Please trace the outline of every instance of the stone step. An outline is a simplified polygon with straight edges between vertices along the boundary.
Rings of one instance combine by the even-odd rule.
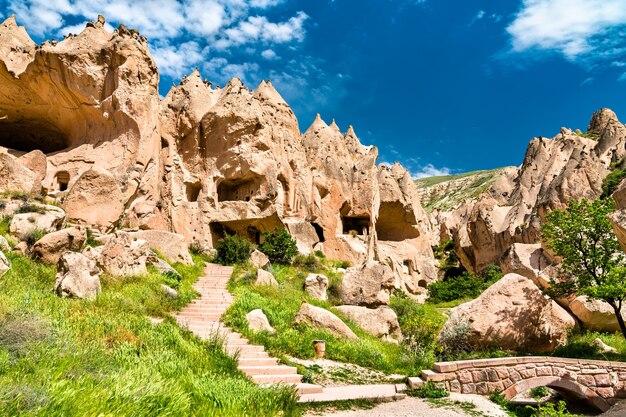
[[[300,395],[314,394],[318,394],[323,392],[323,387],[319,385],[312,384],[306,383],[299,383],[295,385],[298,393]]]
[[[302,376],[297,374],[289,374],[285,375],[252,375],[251,378],[255,383],[260,384],[274,384],[281,383],[292,384],[296,384],[301,383]]]
[[[278,360],[276,358],[272,358],[267,355],[267,357],[253,358],[239,358],[238,365],[242,367],[253,366],[273,366],[278,364]]]
[[[270,358],[269,354],[267,352],[263,351],[243,351],[239,353],[238,359],[241,360],[250,360],[257,359]],[[232,352],[234,353],[230,356],[233,356],[235,352]],[[226,349],[227,351],[228,353],[228,349]]]
[[[405,398],[406,394],[399,392],[397,386],[393,384],[386,384],[384,385],[359,385],[335,387],[330,387],[324,388],[321,392],[301,395],[298,401],[302,403],[313,402],[327,402],[353,400],[361,400],[393,401]]]
[[[249,375],[288,375],[297,374],[297,368],[283,365],[265,366],[241,366],[241,365],[237,367],[241,371]]]

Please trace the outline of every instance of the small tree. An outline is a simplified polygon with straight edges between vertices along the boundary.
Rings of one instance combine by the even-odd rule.
[[[265,254],[272,263],[285,264],[290,264],[293,258],[298,252],[296,242],[292,237],[287,230],[276,227],[273,231],[263,232],[264,243],[258,249]]]
[[[563,259],[561,270],[571,278],[558,282],[551,280],[551,296],[560,297],[576,294],[584,295],[593,300],[603,300],[611,306],[624,336],[626,339],[626,328],[621,313],[623,303],[626,298],[626,256],[621,250],[607,215],[615,210],[615,203],[613,199],[597,199],[592,202],[584,199],[579,202],[570,200],[566,209],[553,211],[547,214],[542,229],[542,236],[548,248]]]
[[[233,265],[238,263],[242,263],[248,260],[252,251],[254,250],[252,243],[238,235],[229,235],[219,241],[216,246],[216,257],[215,262],[224,265]]]

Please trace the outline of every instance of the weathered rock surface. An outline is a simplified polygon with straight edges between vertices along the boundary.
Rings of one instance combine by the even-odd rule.
[[[12,218],[9,230],[11,234],[23,239],[37,230],[40,230],[47,233],[56,231],[65,225],[66,215],[64,211],[56,206],[48,205],[38,205],[41,212],[22,213],[16,214]]]
[[[328,296],[327,292],[329,284],[329,279],[325,276],[321,274],[309,274],[305,279],[304,287],[308,295],[313,298],[324,301],[328,300]]]
[[[11,268],[11,266],[10,262],[2,251],[0,251],[0,277],[1,277],[8,272]]]
[[[78,228],[69,228],[50,233],[43,237],[34,244],[31,252],[33,256],[49,264],[56,264],[61,256],[62,252],[80,250],[84,244],[87,238],[85,231]]]
[[[540,244],[530,244],[514,243],[505,255],[505,257],[501,264],[502,273],[506,274],[513,273],[524,276],[530,279],[541,288],[548,288],[550,280],[558,275],[558,267],[554,260],[549,256]]]
[[[152,230],[143,230],[139,231],[129,231],[128,233],[132,239],[144,240],[149,247],[157,250],[166,258],[171,262],[176,263],[181,263],[189,265],[193,263],[193,260],[189,252],[188,245],[184,237],[174,233],[164,231]]]
[[[11,250],[11,248],[6,238],[5,237],[0,235],[0,251],[7,252]]]
[[[450,318],[442,330],[442,334],[450,331],[452,326],[467,326],[467,341],[474,347],[493,347],[518,351],[549,352],[566,342],[568,331],[576,326],[575,320],[561,307],[554,301],[546,297],[531,279],[516,274],[508,274],[489,288],[478,298],[455,308],[451,311]]]
[[[257,272],[257,276],[255,282],[256,285],[278,287],[279,285],[272,273],[269,272],[262,269],[258,269]]]
[[[256,309],[249,312],[246,316],[246,321],[247,319],[249,329],[256,332],[260,332],[265,331],[271,333],[275,333],[275,329],[271,326],[267,317],[261,309]]]
[[[601,300],[596,300],[590,301],[584,296],[578,296],[569,302],[568,308],[580,321],[583,327],[592,331],[609,332],[621,332],[613,308],[607,303]],[[622,316],[626,321],[626,311],[622,310]]]
[[[338,336],[353,340],[359,339],[356,335],[344,322],[331,312],[322,308],[314,306],[304,302],[301,307],[295,319],[296,324],[306,323],[315,327],[318,327],[326,329]]]
[[[402,339],[402,335],[397,316],[393,310],[386,306],[380,306],[374,310],[366,307],[354,306],[339,306],[334,309],[339,312],[363,329],[375,336],[387,341],[398,341]]]
[[[146,275],[148,271],[146,266],[149,258],[152,256],[152,252],[145,241],[137,239],[133,239],[127,232],[119,231],[107,238],[105,245],[92,248],[88,248],[85,254],[96,262],[99,267],[104,271],[114,276],[137,276]]]
[[[108,232],[118,227],[172,232],[184,236],[187,244],[194,242],[210,249],[224,235],[237,233],[259,243],[261,233],[280,226],[289,230],[303,254],[322,248],[329,258],[350,261],[355,265],[374,260],[387,264],[393,272],[397,286],[415,295],[423,294],[425,286],[436,278],[429,223],[407,171],[399,166],[389,168],[377,165],[378,149],[361,145],[352,126],[342,133],[336,123],[326,124],[319,116],[302,135],[296,116],[270,82],[262,82],[252,91],[235,78],[223,88],[214,88],[195,71],[160,100],[158,89],[158,72],[145,41],[123,31],[109,32],[100,24],[89,25],[82,32],[57,43],[46,42],[39,48],[11,17],[0,25],[0,78],[0,115],[7,116],[0,121],[0,169],[8,173],[0,178],[0,189],[44,190],[63,204],[71,222]]]
[[[499,264],[513,244],[539,244],[541,222],[548,211],[558,208],[564,208],[569,200],[583,198],[594,199],[600,196],[602,189],[602,181],[610,171],[612,163],[620,162],[626,153],[626,128],[609,109],[601,109],[592,116],[587,135],[583,136],[567,128],[562,128],[560,133],[551,139],[542,137],[531,139],[522,166],[515,172],[503,175],[484,193],[464,203],[452,211],[436,213],[435,226],[440,228],[440,238],[454,238],[457,253],[464,267],[471,271],[480,271],[492,263]]]
[[[80,253],[72,252],[65,252],[60,257],[54,290],[57,295],[64,297],[70,297],[90,299],[95,299],[101,290],[100,278],[99,277],[100,272],[94,261]]]
[[[395,277],[393,272],[389,266],[375,261],[371,261],[359,266],[348,268],[344,275],[340,289],[340,298],[344,304],[365,306],[372,307],[388,304],[390,299],[391,293],[395,287]]]
[[[177,299],[179,296],[178,292],[174,289],[167,285],[163,284],[161,284],[161,288],[163,292],[164,295],[168,298],[173,299]]]
[[[265,269],[270,266],[270,261],[268,257],[263,253],[258,250],[255,249],[251,254],[249,259],[251,264],[256,268],[261,269]]]

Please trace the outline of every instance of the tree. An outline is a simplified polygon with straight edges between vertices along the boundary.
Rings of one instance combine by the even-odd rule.
[[[547,214],[542,229],[542,237],[548,248],[563,259],[561,269],[569,278],[558,282],[551,280],[551,296],[560,297],[576,294],[584,295],[593,300],[603,300],[611,306],[624,336],[626,339],[626,328],[621,312],[626,295],[626,257],[620,247],[607,216],[615,210],[615,203],[612,198],[590,201],[584,199],[580,201],[570,201],[566,209],[553,211]]]
[[[276,227],[273,231],[264,232],[262,236],[264,240],[262,245],[258,249],[266,255],[272,263],[291,265],[292,258],[298,253],[296,242],[287,230]]]

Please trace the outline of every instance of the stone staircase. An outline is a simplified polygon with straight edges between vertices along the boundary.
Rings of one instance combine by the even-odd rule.
[[[195,289],[201,296],[189,304],[174,316],[180,326],[188,329],[198,337],[208,339],[217,336],[224,339],[226,352],[238,360],[238,369],[246,374],[256,383],[261,385],[272,384],[288,384],[295,385],[300,395],[322,393],[322,387],[317,385],[302,383],[302,376],[298,374],[296,368],[279,364],[277,359],[269,356],[263,346],[252,345],[245,337],[222,324],[220,319],[234,300],[232,296],[227,289],[227,285],[234,268],[211,264],[207,264],[204,275],[194,285]]]

